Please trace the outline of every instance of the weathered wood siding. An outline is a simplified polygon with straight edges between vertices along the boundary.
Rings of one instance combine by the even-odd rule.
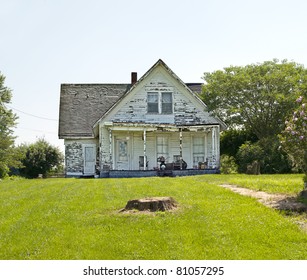
[[[147,77],[132,91],[119,102],[116,108],[115,107],[109,115],[105,117],[104,121],[142,123],[158,123],[182,125],[211,124],[216,122],[205,109],[205,107],[189,90],[176,80],[162,67],[158,67]],[[169,114],[147,113],[147,96],[148,92],[172,92],[173,101],[173,113]]]
[[[84,154],[83,156],[84,149],[84,145],[91,144],[96,145],[97,148],[98,146],[98,139],[73,139],[67,140],[67,138],[64,142],[65,146],[65,163],[66,175],[78,176],[83,174],[84,172]]]

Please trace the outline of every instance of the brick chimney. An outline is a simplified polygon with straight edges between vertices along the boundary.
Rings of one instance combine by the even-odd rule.
[[[137,72],[131,72],[131,85],[133,86],[137,81]]]

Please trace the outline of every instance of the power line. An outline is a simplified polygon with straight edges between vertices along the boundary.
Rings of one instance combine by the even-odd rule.
[[[53,119],[39,116],[31,114],[32,113],[23,112],[25,111],[20,110],[8,105],[5,106],[10,107],[8,108],[12,109],[18,112],[22,113],[26,115],[40,119],[51,121],[55,121],[58,122],[58,120],[57,119]]]
[[[46,131],[35,129],[20,127],[18,127],[18,129],[27,130],[29,131],[42,133],[49,134],[57,135],[57,132]]]

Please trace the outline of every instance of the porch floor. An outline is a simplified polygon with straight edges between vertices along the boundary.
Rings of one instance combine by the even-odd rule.
[[[100,178],[125,178],[144,177],[169,176],[167,177],[187,176],[199,175],[208,174],[219,174],[221,170],[217,169],[205,169],[201,170],[195,169],[186,169],[184,170],[131,170],[119,170],[101,171],[100,176]]]

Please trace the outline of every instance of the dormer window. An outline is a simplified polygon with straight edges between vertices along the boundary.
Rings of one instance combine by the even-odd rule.
[[[172,114],[173,112],[173,107],[172,92],[148,92],[147,99],[147,112],[150,114]]]

